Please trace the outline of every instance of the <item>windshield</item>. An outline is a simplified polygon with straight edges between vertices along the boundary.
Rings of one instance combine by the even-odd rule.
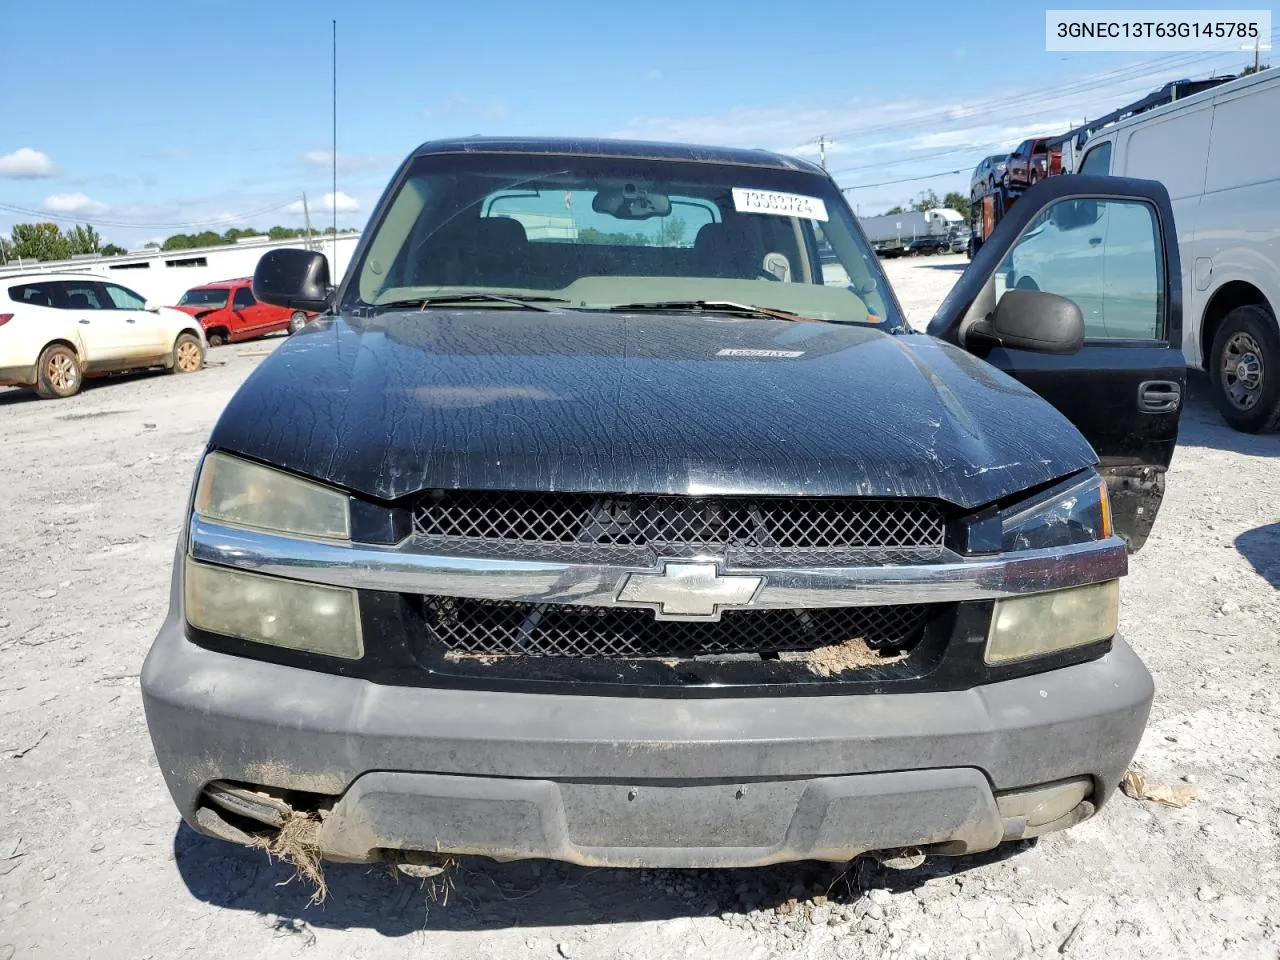
[[[456,294],[497,293],[559,299],[570,309],[611,309],[636,304],[723,302],[771,309],[822,320],[901,327],[900,314],[872,252],[864,242],[842,197],[828,179],[810,172],[738,165],[615,157],[474,153],[425,156],[413,160],[375,219],[369,239],[346,282],[342,310],[357,313]],[[473,301],[473,305],[504,309],[502,302]]]
[[[229,291],[225,289],[192,289],[183,294],[178,303],[179,306],[195,306],[222,307],[226,305]]]

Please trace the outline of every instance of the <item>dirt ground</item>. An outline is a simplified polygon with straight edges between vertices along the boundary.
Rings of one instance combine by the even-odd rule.
[[[181,825],[155,765],[141,707],[136,674],[164,612],[174,543],[197,456],[218,413],[242,379],[278,340],[215,349],[207,369],[191,376],[139,375],[92,386],[71,401],[41,402],[15,390],[0,391],[0,958],[276,958],[497,957],[630,958],[725,956],[754,960],[792,952],[815,957],[1278,957],[1280,951],[1280,677],[1276,667],[1280,612],[1280,436],[1248,437],[1223,427],[1196,377],[1160,518],[1123,587],[1122,628],[1157,678],[1157,699],[1137,762],[1154,781],[1195,786],[1199,798],[1183,810],[1118,797],[1099,817],[1065,833],[978,858],[931,860],[915,871],[893,872],[868,860],[843,871],[811,864],[732,872],[588,870],[549,863],[464,862],[444,892],[370,866],[329,867],[330,900],[308,908],[308,890],[266,855],[197,836]],[[922,325],[963,268],[963,257],[892,261],[888,269],[913,322]]]

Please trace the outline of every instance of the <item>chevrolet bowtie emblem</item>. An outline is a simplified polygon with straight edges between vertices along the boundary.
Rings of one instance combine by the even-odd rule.
[[[661,573],[646,574],[628,573],[617,594],[617,602],[624,605],[637,605],[653,608],[658,619],[719,620],[722,608],[749,606],[764,580],[758,576],[720,575],[716,563],[663,561]]]

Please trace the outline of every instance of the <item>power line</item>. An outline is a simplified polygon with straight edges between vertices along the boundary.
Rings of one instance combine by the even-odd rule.
[[[905,130],[934,125],[940,121],[960,119],[998,111],[1002,108],[1027,103],[1030,99],[1037,102],[1036,113],[1042,114],[1055,104],[1126,80],[1134,80],[1158,70],[1168,70],[1192,65],[1231,54],[1232,50],[1224,49],[1219,51],[1169,55],[1139,64],[1134,64],[1099,74],[1095,74],[1070,84],[1046,87],[966,105],[969,115],[962,118],[954,118],[954,108],[944,108],[915,115],[907,119],[848,129],[832,134],[823,135],[828,142],[850,137]],[[1019,116],[1000,118],[1015,121]]]
[[[919,176],[865,184],[860,184],[840,188],[842,192],[849,192],[854,190],[920,181],[948,175],[964,173],[967,168],[959,168]]]

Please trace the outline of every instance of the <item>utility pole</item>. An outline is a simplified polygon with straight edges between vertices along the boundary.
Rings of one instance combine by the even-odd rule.
[[[1260,38],[1256,38],[1254,48],[1255,55],[1254,70],[1255,75],[1260,71]]]
[[[306,242],[308,250],[312,249],[312,234],[308,203],[305,191],[302,195],[302,201],[306,234]]]
[[[820,155],[820,163],[823,170],[826,171],[826,148],[827,142],[824,135],[820,135],[819,141]]]

